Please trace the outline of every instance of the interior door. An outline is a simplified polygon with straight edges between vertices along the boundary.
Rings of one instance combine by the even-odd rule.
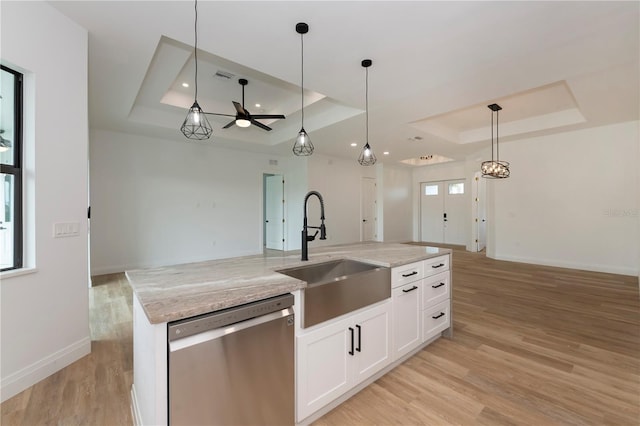
[[[465,194],[467,190],[464,180],[454,180],[450,181],[445,181],[443,185],[444,199],[443,219],[444,225],[444,243],[448,244],[465,245],[467,240],[466,236],[467,222],[469,216],[465,214],[466,196]]]
[[[264,197],[265,201],[265,216],[264,221],[265,246],[267,249],[284,250],[284,180],[282,175],[265,175],[265,193]]]
[[[362,241],[372,241],[376,239],[376,180],[371,178],[363,178],[362,181],[362,198],[361,196],[362,228],[361,233]]]
[[[444,243],[443,211],[444,201],[443,182],[427,182],[421,184],[420,210],[421,218],[421,242],[440,243]]]
[[[475,174],[472,194],[474,237],[475,241],[472,245],[478,253],[486,247],[486,180],[481,178],[480,171]]]

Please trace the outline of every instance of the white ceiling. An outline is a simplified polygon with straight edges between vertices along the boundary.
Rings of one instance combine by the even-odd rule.
[[[209,117],[215,132],[208,143],[230,148],[288,155],[300,125],[300,37],[295,31],[296,22],[308,22],[310,31],[305,36],[305,125],[318,153],[356,159],[365,137],[365,73],[360,63],[365,57],[374,60],[369,72],[370,142],[380,161],[395,162],[426,155],[447,159],[463,159],[490,145],[490,111],[487,104],[500,103],[500,141],[512,143],[520,138],[639,119],[640,2],[556,2],[296,1],[199,1],[198,101],[206,111],[233,114],[232,100],[242,102],[238,78],[247,78],[245,107],[253,113],[286,114],[286,120],[263,121],[274,129],[271,133],[252,127],[221,129],[230,119],[226,117]],[[91,127],[186,141],[179,128],[193,99],[194,1],[55,1],[50,3],[89,31],[89,110]],[[230,80],[213,76],[217,70],[234,74]]]

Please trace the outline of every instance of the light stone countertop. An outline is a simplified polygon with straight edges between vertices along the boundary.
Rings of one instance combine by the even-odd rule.
[[[374,242],[322,247],[310,246],[308,263],[300,261],[300,251],[285,252],[281,255],[269,256],[257,255],[127,271],[126,275],[133,290],[145,312],[150,323],[155,324],[173,321],[291,292],[306,287],[305,282],[277,272],[277,270],[339,259],[350,259],[386,267],[394,267],[452,252],[448,249],[403,244]]]

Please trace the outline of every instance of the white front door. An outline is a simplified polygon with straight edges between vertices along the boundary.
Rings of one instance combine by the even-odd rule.
[[[371,178],[362,178],[362,195],[361,199],[362,225],[361,235],[362,241],[372,241],[376,239],[376,180]]]
[[[265,175],[265,192],[264,196],[265,202],[265,225],[265,246],[267,249],[284,250],[284,180],[282,175]]]
[[[444,199],[443,221],[444,223],[444,243],[448,244],[465,245],[467,240],[465,233],[468,215],[465,215],[466,196],[465,194],[467,189],[464,180],[456,180],[454,181],[445,181],[443,185]]]
[[[443,190],[444,186],[443,182],[429,182],[425,183],[421,183],[421,202],[420,206],[421,218],[421,242],[443,243],[444,239],[443,218],[444,194]]]
[[[464,179],[434,182],[422,182],[420,188],[421,242],[440,243],[460,245],[465,245],[467,240],[466,232],[468,216],[465,212],[467,187]]]

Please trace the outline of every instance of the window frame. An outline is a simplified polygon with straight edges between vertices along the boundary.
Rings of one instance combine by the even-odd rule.
[[[0,272],[19,269],[23,267],[24,258],[23,243],[23,170],[22,166],[23,134],[23,74],[0,63],[0,68],[4,71],[14,75],[14,140],[12,141],[13,147],[13,165],[0,163],[0,171],[1,173],[13,176],[14,185],[13,190],[13,203],[14,207],[13,216],[13,266],[0,269]]]

